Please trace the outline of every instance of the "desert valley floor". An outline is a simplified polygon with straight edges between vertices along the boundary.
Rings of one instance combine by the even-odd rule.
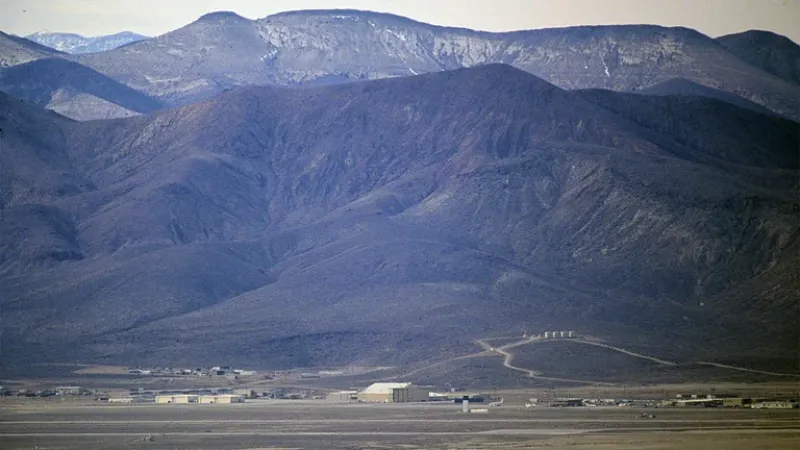
[[[703,449],[708,448],[743,449],[795,449],[800,417],[797,410],[757,410],[709,408],[549,408],[527,409],[521,404],[508,404],[481,414],[463,414],[454,404],[378,405],[276,400],[268,403],[235,405],[105,405],[89,402],[6,399],[0,405],[0,446],[4,449],[73,449],[285,449],[312,448],[345,449],[519,449],[534,448],[607,449]],[[642,411],[655,417],[641,419]]]

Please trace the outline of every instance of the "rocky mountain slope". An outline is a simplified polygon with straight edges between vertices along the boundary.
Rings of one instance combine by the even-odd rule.
[[[547,327],[562,327],[641,347],[669,343],[674,353],[724,361],[767,355],[797,365],[796,253],[798,242],[797,123],[708,99],[646,96],[599,91],[569,92],[507,65],[488,66],[419,76],[303,89],[256,87],[235,89],[205,102],[143,116],[105,121],[71,122],[6,96],[0,97],[3,153],[1,286],[4,330],[1,361],[6,368],[37,361],[94,361],[178,365],[226,361],[260,367],[350,363],[402,365],[440,356],[472,351],[472,338]],[[42,172],[47,183],[30,184],[29,172]],[[696,118],[712,115],[715,120],[702,127]]]
[[[218,93],[229,87],[247,85],[289,85],[383,78],[454,69],[488,63],[510,64],[567,89],[600,88],[622,91],[634,91],[674,78],[685,78],[706,86],[735,94],[789,117],[800,118],[795,86],[731,54],[718,42],[693,30],[652,26],[620,26],[580,27],[499,33],[488,33],[432,26],[393,15],[345,10],[288,12],[253,21],[225,12],[209,14],[184,27],[164,35],[107,52],[79,56],[79,61],[136,89],[173,104],[183,104]]]
[[[125,117],[152,112],[161,107],[161,103],[85,66],[60,58],[45,58],[0,70],[0,90],[20,99],[26,100],[76,120],[86,120]]]
[[[745,61],[794,85],[800,85],[800,46],[796,43],[789,39],[771,32],[756,30],[722,36],[717,39],[728,51]]]
[[[643,89],[636,92],[642,94],[651,95],[688,96],[705,97],[724,101],[743,108],[752,110],[761,114],[771,115],[776,114],[766,108],[737,95],[704,86],[686,79],[680,78],[671,79]]]
[[[20,64],[37,59],[61,55],[64,55],[64,53],[36,43],[27,39],[4,33],[0,30],[0,68],[12,66]]]
[[[39,32],[26,36],[26,38],[40,44],[66,53],[73,54],[93,53],[105,51],[120,47],[130,43],[147,39],[150,37],[127,31],[122,32],[109,35],[87,37],[71,33],[43,32]]]

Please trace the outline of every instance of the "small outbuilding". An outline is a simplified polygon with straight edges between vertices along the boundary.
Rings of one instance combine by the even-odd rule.
[[[350,402],[358,400],[358,391],[352,390],[345,390],[343,391],[331,392],[326,396],[326,400],[332,402]]]

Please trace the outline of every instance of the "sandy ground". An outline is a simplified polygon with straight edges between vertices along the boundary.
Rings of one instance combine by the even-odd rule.
[[[519,405],[505,405],[486,414],[464,414],[453,404],[389,405],[361,405],[328,403],[324,401],[279,401],[239,405],[124,405],[37,400],[0,402],[0,449],[11,449],[274,449],[282,448],[369,449],[523,449],[527,448],[614,449],[702,449],[711,448],[740,449],[795,449],[800,435],[800,410],[683,409],[653,409],[646,412],[657,415],[654,419],[640,419],[641,408],[556,408],[526,409]]]

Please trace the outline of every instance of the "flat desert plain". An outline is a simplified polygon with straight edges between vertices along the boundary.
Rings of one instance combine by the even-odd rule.
[[[352,404],[321,401],[270,401],[233,405],[165,405],[143,404],[126,405],[60,401],[56,399],[10,399],[0,402],[0,446],[3,450],[20,449],[312,449],[534,449],[542,448],[600,449],[795,449],[800,439],[800,411],[705,408],[526,408],[521,405],[507,404],[482,414],[460,412],[459,406],[452,404]],[[655,418],[639,418],[642,412],[653,414]]]

